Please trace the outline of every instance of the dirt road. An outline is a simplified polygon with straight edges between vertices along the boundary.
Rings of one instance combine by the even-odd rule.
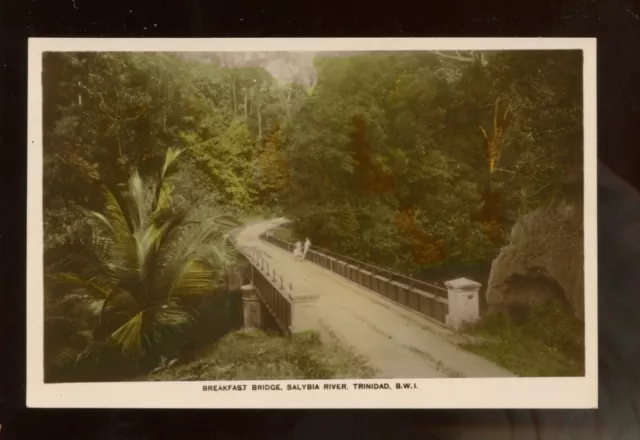
[[[507,377],[514,375],[485,359],[459,348],[449,340],[454,335],[441,326],[411,311],[407,310],[385,298],[310,262],[294,260],[292,254],[258,239],[261,233],[283,222],[283,218],[249,225],[237,234],[237,240],[240,245],[259,249],[270,260],[270,267],[283,277],[286,283],[292,283],[295,292],[318,295],[318,299],[313,309],[319,323],[319,329],[323,336],[335,338],[369,360],[370,364],[378,370],[378,376],[382,378]]]

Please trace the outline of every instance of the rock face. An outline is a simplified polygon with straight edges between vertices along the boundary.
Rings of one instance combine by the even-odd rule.
[[[512,229],[510,243],[502,249],[493,263],[487,286],[486,295],[489,311],[505,311],[513,315],[517,310],[530,309],[550,301],[558,300],[568,305],[579,320],[584,322],[584,268],[583,245],[583,216],[582,207],[568,202],[558,202],[542,206],[526,215],[516,223]]]

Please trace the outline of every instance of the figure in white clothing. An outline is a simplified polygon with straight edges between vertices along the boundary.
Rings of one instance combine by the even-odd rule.
[[[296,241],[295,247],[293,251],[293,254],[294,258],[299,259],[301,260],[303,257],[302,244],[299,240],[297,243]]]
[[[304,249],[302,255],[302,259],[305,259],[306,257],[306,255],[310,247],[311,243],[309,239],[307,237],[305,240]]]

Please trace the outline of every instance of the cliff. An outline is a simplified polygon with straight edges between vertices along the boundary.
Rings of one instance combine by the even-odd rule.
[[[580,321],[584,321],[584,268],[583,245],[583,207],[564,201],[544,205],[524,216],[513,227],[509,244],[502,248],[497,258],[493,262],[486,293],[487,303],[490,311],[505,311],[514,317],[550,302],[567,306]]]

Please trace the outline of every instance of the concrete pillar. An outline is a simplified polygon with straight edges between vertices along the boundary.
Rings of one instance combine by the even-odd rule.
[[[449,312],[445,319],[446,325],[456,330],[460,330],[466,325],[473,324],[479,321],[480,317],[479,291],[481,286],[480,283],[464,278],[457,279],[445,282],[448,292],[448,304]]]
[[[251,284],[241,286],[243,310],[243,324],[245,329],[260,329],[263,325],[263,320],[262,311],[263,307],[260,299],[257,294],[256,288]]]
[[[290,296],[291,302],[291,323],[290,330],[292,334],[308,331],[319,331],[319,322],[317,314],[315,310],[315,306],[318,299],[318,295],[308,294],[293,294]]]
[[[237,291],[242,287],[243,278],[241,269],[236,267],[237,268],[231,268],[227,270],[227,288],[229,292]]]

